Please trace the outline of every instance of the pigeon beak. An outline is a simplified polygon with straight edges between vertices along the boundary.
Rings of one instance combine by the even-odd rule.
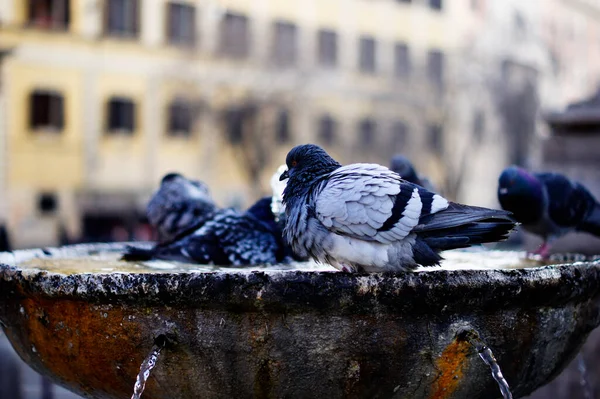
[[[504,187],[499,189],[499,193],[502,195],[504,195],[508,193],[508,189]]]
[[[286,170],[280,175],[279,180],[280,181],[282,181],[289,178],[289,175],[288,170]]]

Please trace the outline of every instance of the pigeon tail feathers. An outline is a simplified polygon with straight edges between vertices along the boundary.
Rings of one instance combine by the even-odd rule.
[[[429,215],[421,220],[415,231],[419,238],[435,250],[439,251],[465,247],[485,243],[506,240],[515,226],[515,222],[510,216],[509,212],[484,208],[469,206],[450,202],[448,209],[438,213]]]

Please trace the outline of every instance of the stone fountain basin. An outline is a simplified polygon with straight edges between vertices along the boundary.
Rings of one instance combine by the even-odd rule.
[[[526,395],[555,377],[575,355],[590,331],[599,324],[600,262],[504,270],[454,270],[432,269],[415,273],[358,275],[325,270],[311,271],[286,270],[191,272],[102,272],[67,274],[24,267],[27,261],[39,256],[50,261],[71,258],[85,263],[86,256],[122,249],[122,245],[94,245],[0,254],[0,323],[15,349],[30,366],[73,391],[94,398],[129,398],[142,360],[148,355],[158,337],[166,336],[168,343],[149,379],[143,398],[486,398],[500,397],[497,385],[475,351],[458,333],[465,329],[474,329],[493,351],[515,397]],[[492,251],[474,256],[483,263]]]

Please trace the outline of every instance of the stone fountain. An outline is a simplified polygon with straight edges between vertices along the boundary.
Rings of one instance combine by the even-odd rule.
[[[114,259],[123,246],[104,244],[0,254],[0,323],[15,349],[30,366],[73,391],[94,398],[129,398],[141,363],[159,340],[165,346],[143,392],[143,398],[475,398],[500,397],[498,386],[463,333],[475,332],[492,350],[515,397],[524,396],[553,379],[577,353],[590,331],[600,324],[600,262],[573,262],[568,264],[520,268],[484,266],[491,259],[503,259],[510,264],[519,262],[500,252],[469,253],[464,265],[450,270],[435,267],[413,273],[357,275],[342,273],[326,267],[285,267],[244,269],[198,268],[162,263],[155,266],[124,265]]]

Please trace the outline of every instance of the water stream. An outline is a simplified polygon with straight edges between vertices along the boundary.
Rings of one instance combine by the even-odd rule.
[[[150,375],[151,370],[155,367],[160,354],[166,343],[166,340],[160,337],[156,341],[149,355],[145,358],[140,367],[140,371],[137,376],[136,383],[135,381],[133,396],[132,394],[131,399],[140,399],[143,392],[145,388],[146,383]]]
[[[492,376],[498,384],[502,395],[504,399],[512,399],[512,395],[508,383],[502,373],[499,365],[491,350],[479,336],[477,332],[473,330],[467,330],[461,334],[477,351],[481,359],[490,367]]]
[[[583,398],[586,399],[592,399],[592,390],[589,384],[587,376],[587,369],[584,357],[582,352],[580,352],[577,357],[577,365],[580,375],[580,385],[582,390]]]

